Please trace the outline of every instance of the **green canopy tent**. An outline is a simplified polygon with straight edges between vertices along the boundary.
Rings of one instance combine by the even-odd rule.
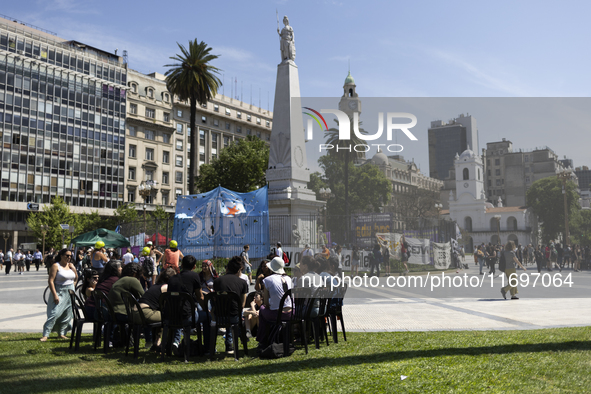
[[[75,245],[79,247],[94,246],[99,241],[103,241],[106,248],[114,248],[125,247],[130,246],[130,242],[124,237],[120,234],[110,230],[102,228],[100,228],[80,235],[72,240],[71,242]]]

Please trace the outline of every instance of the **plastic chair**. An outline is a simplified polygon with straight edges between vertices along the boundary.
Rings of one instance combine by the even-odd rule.
[[[223,327],[227,330],[232,330],[233,336],[234,357],[238,362],[238,337],[242,342],[245,355],[248,356],[248,350],[246,332],[242,318],[242,302],[238,294],[231,292],[211,292],[206,297],[207,304],[211,303],[213,317],[211,321],[210,342],[210,358],[213,362],[215,355],[215,347],[218,327]],[[233,315],[230,312],[233,305],[239,305],[239,315]],[[239,322],[231,322],[237,318]]]
[[[182,329],[184,333],[185,344],[184,349],[184,354],[185,362],[188,362],[187,358],[190,347],[190,340],[191,328],[196,327],[195,308],[195,303],[190,294],[183,292],[167,292],[161,294],[159,300],[162,317],[162,323],[163,331],[161,347],[162,348],[161,359],[164,360],[164,352],[170,354],[167,350],[167,342],[172,340],[173,329]],[[184,308],[188,303],[190,306],[190,315],[187,319],[185,316]],[[201,332],[197,329],[199,345],[199,354],[201,354]]]
[[[346,342],[346,334],[342,311],[343,301],[348,286],[345,283],[344,286],[337,288],[334,296],[329,302],[328,308],[328,312],[330,324],[330,329],[332,333],[333,337],[333,342],[338,343],[337,323],[337,319],[340,319],[344,339]]]
[[[151,328],[153,336],[154,338],[157,330],[162,327],[162,323],[147,323],[143,311],[135,297],[130,293],[126,291],[122,293],[122,297],[128,318],[130,338],[133,338],[134,348],[134,358],[138,358],[139,352],[139,347],[141,328],[146,327]],[[128,340],[126,347],[126,356],[128,355],[130,343],[132,341]],[[140,322],[136,322],[138,318]]]
[[[79,351],[79,345],[81,337],[82,328],[85,323],[95,323],[93,318],[87,316],[84,304],[81,300],[76,294],[73,290],[69,290],[73,313],[73,322],[71,335],[70,348],[71,349],[75,340],[75,351]],[[93,329],[93,339],[96,333]]]
[[[319,349],[320,345],[320,339],[325,338],[328,347],[329,343],[327,329],[326,319],[328,315],[328,304],[331,297],[331,292],[329,288],[321,288],[317,290],[316,297],[319,301],[319,312],[317,317],[310,318],[312,325],[316,349]]]
[[[314,297],[315,289],[306,287],[299,287],[292,289],[293,302],[294,307],[293,316],[290,322],[290,333],[296,323],[299,325],[301,340],[304,346],[306,354],[308,354],[307,338],[306,325],[307,321],[310,321],[310,314],[316,298]]]
[[[109,348],[110,338],[111,333],[114,327],[117,323],[115,319],[115,314],[111,303],[105,293],[99,290],[100,291],[94,291],[95,302],[98,318],[99,328],[98,326],[94,347],[95,351],[101,340],[101,327],[104,327],[104,341],[103,348],[104,353],[107,353]]]

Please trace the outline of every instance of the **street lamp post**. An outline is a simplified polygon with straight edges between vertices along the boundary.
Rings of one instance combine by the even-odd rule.
[[[567,196],[566,189],[566,182],[571,179],[573,171],[571,167],[569,167],[562,171],[557,170],[556,173],[558,179],[562,181],[562,191],[564,198],[564,204],[565,226],[565,235],[564,237],[565,245],[570,245],[568,214]]]
[[[498,240],[497,240],[499,245],[501,244],[500,239],[500,225],[501,215],[494,215],[494,217],[497,221],[497,236]]]
[[[3,232],[3,236],[5,244],[4,250],[4,254],[6,254],[7,250],[7,240],[9,239],[10,235],[10,234],[5,232],[4,234]]]
[[[141,183],[138,188],[140,196],[142,196],[144,200],[143,208],[144,224],[144,238],[146,237],[147,229],[146,211],[147,205],[147,198],[152,195],[151,194],[154,189],[155,182],[151,181],[146,181]]]
[[[331,197],[335,197],[330,188],[320,188],[319,192],[319,196],[321,200],[327,202]],[[326,203],[322,209],[324,216],[324,229],[325,233],[328,230],[327,225],[327,210]]]

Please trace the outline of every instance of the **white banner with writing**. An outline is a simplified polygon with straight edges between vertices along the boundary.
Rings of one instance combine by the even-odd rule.
[[[433,245],[434,267],[438,269],[446,269],[450,267],[451,263],[451,248],[450,243],[435,243],[434,241]]]

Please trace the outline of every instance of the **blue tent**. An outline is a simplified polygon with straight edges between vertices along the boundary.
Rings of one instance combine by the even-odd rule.
[[[238,255],[242,252],[244,245],[250,245],[249,256],[253,258],[265,257],[269,252],[269,222],[267,186],[249,193],[237,193],[220,186],[209,192],[196,195],[179,196],[177,200],[173,233],[173,238],[178,242],[179,248],[185,255],[192,255],[199,259],[210,259],[216,257],[230,257]]]

